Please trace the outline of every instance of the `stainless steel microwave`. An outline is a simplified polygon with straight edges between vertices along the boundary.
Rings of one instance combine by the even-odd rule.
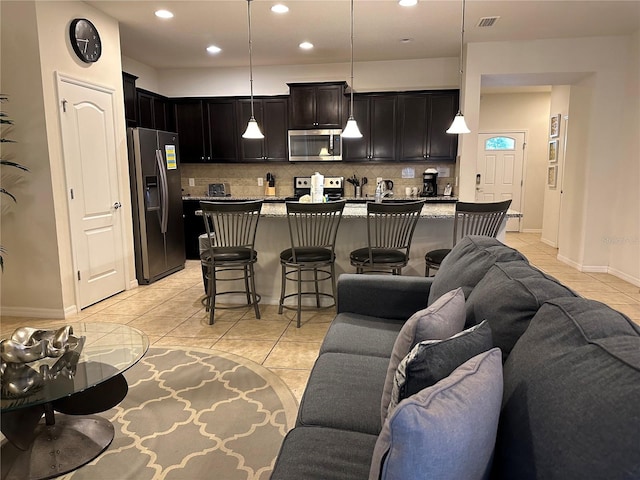
[[[342,161],[342,154],[341,129],[317,129],[313,130],[288,130],[289,161]]]

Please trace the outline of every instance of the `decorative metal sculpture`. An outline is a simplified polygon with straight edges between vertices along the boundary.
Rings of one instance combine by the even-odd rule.
[[[53,380],[61,375],[69,378],[74,375],[80,351],[84,343],[84,337],[79,338],[73,335],[73,326],[65,326],[56,330],[46,330],[22,327],[14,331],[11,337],[0,342],[0,354],[1,392],[3,398],[13,398],[27,395],[41,388],[46,380]],[[51,368],[46,364],[41,365],[38,371],[25,364],[48,357],[60,358]]]

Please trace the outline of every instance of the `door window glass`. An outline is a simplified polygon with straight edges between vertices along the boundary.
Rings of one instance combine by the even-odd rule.
[[[500,136],[490,138],[485,141],[485,150],[515,150],[515,139],[510,137],[504,137]]]

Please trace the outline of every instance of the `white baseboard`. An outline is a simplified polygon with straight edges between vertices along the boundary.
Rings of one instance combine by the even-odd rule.
[[[542,229],[523,229],[522,228],[521,233],[542,233]]]
[[[547,239],[541,237],[540,241],[545,244],[554,248],[558,248],[557,243],[551,241]]]
[[[640,287],[640,278],[637,278],[620,271],[616,269],[610,268],[608,268],[608,273],[634,285]]]
[[[138,287],[139,285],[137,279],[134,279],[130,281],[127,290],[130,290]]]
[[[75,305],[66,309],[55,309],[43,308],[21,307],[12,307],[2,306],[2,315],[20,317],[44,318],[55,319],[63,319],[67,317],[67,312],[69,311],[69,315],[77,313]],[[72,307],[73,313],[68,310]]]
[[[589,266],[580,264],[558,254],[557,259],[562,262],[582,272],[589,273],[607,273],[631,284],[640,287],[640,279],[632,276],[613,268],[606,266]]]
[[[566,264],[580,271],[581,271],[581,269],[582,265],[568,258],[558,254],[556,258],[561,262]]]

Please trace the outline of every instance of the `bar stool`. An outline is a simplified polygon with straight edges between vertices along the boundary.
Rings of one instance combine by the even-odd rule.
[[[278,313],[282,314],[284,308],[297,311],[297,328],[301,325],[302,295],[314,295],[316,299],[316,308],[329,308],[335,306],[336,293],[335,272],[335,241],[344,206],[346,202],[342,200],[333,202],[321,203],[308,203],[286,202],[287,216],[291,244],[291,248],[282,251],[280,255],[280,261],[282,269],[281,290]],[[332,293],[320,292],[319,282],[331,280]],[[286,282],[296,282],[297,288],[295,293],[286,294]],[[320,302],[320,296],[332,298],[333,304],[321,307]],[[296,305],[285,305],[285,299],[297,296]],[[314,283],[314,291],[303,291],[303,284]],[[303,278],[304,272],[312,272],[314,278]]]
[[[415,228],[425,201],[420,200],[411,202],[393,203],[367,203],[367,222],[368,246],[352,251],[350,255],[350,264],[356,267],[356,273],[361,274],[366,270],[371,273],[390,273],[398,276],[403,268],[408,264],[410,247]]]
[[[209,325],[213,324],[217,296],[242,293],[246,295],[247,305],[253,305],[256,318],[260,319],[260,313],[258,305],[261,296],[256,293],[254,265],[257,261],[257,253],[254,248],[256,232],[262,206],[262,200],[257,201],[237,202],[226,201],[220,202],[213,202],[201,201],[200,204],[208,240],[208,249],[201,254],[201,263],[206,269],[207,292],[206,305],[209,316]],[[217,282],[244,280],[244,290],[238,290],[218,291]],[[225,274],[220,278],[222,272],[242,271],[242,275],[229,278]],[[236,308],[243,308],[243,304],[218,306],[219,309]]]
[[[493,237],[497,236],[501,224],[505,217],[512,200],[505,200],[507,201],[484,203],[456,202],[453,235],[453,246],[455,246],[458,240],[468,235],[481,235]],[[444,249],[438,249],[427,252],[425,256],[425,276],[429,276],[430,269],[439,269],[442,262],[451,249],[448,248]]]

